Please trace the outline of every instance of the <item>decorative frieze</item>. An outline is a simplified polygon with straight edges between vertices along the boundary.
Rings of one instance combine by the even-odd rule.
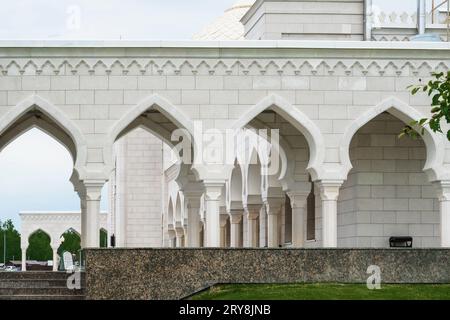
[[[168,75],[206,75],[210,76],[219,75],[297,75],[301,76],[330,75],[352,76],[359,75],[382,75],[394,73],[394,75],[428,75],[432,72],[450,70],[449,60],[413,60],[381,59],[372,60],[368,59],[278,59],[274,60],[266,59],[215,59],[207,60],[203,59],[177,60],[157,59],[153,60],[128,58],[121,60],[72,59],[63,61],[39,59],[16,59],[10,60],[0,59],[0,72],[2,76],[29,75],[35,75],[39,76],[48,75],[113,75],[132,76],[155,75],[159,76]]]

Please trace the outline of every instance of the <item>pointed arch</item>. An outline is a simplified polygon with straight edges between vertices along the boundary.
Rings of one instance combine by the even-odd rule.
[[[243,196],[244,192],[243,173],[242,166],[236,158],[233,170],[231,171],[225,187],[226,189],[226,206],[228,211],[232,209],[237,209],[237,205],[239,209],[242,207]]]
[[[243,204],[245,208],[249,203],[258,203],[262,202],[262,195],[264,187],[263,183],[264,183],[262,166],[260,156],[257,150],[253,147],[250,157],[250,162],[246,163],[243,171],[244,186],[243,191]]]
[[[349,151],[351,141],[359,129],[376,117],[386,111],[406,124],[412,121],[417,121],[425,117],[419,111],[400,100],[394,97],[389,97],[376,106],[367,111],[355,120],[347,127],[340,144],[340,156],[343,167],[343,176],[346,177],[352,168]],[[443,166],[445,147],[442,137],[434,133],[429,127],[425,127],[425,133],[422,137],[426,146],[427,154],[427,159],[423,170],[427,173],[430,181],[438,180],[443,173]]]
[[[49,243],[51,246],[53,239],[53,238],[50,232],[45,231],[44,228],[40,227],[36,227],[36,228],[29,232],[27,236],[24,240],[26,240],[27,246],[29,245],[29,239],[34,235],[40,232],[41,232],[48,236],[49,240],[50,240]]]
[[[120,119],[111,129],[109,133],[109,143],[108,148],[105,148],[105,158],[107,162],[111,163],[112,147],[116,140],[127,133],[138,127],[141,127],[153,134],[169,145],[175,144],[170,140],[172,133],[165,128],[150,119],[144,119],[140,116],[144,113],[151,110],[157,110],[176,126],[176,127],[187,131],[184,136],[187,136],[191,143],[191,145],[195,150],[195,145],[192,140],[194,135],[194,126],[192,121],[180,110],[166,99],[157,94],[153,94],[143,100],[135,106]]]
[[[67,148],[73,158],[75,169],[80,173],[87,161],[87,144],[84,136],[79,129],[64,113],[51,103],[36,94],[34,94],[22,101],[3,116],[0,120],[0,150],[20,135],[25,132],[34,127],[39,128],[54,138]],[[39,110],[47,119],[43,119],[39,117],[26,117],[27,113]]]
[[[130,125],[143,113],[152,109],[157,110],[171,121],[179,128],[188,130],[192,135],[194,126],[191,120],[175,106],[166,99],[157,94],[153,94],[140,102],[127,113],[114,125],[109,134],[110,140],[114,142],[121,134]]]
[[[62,232],[60,235],[60,237],[64,235],[65,233],[70,232],[76,234],[81,240],[81,233],[78,229],[78,228],[74,226],[72,227],[72,226]],[[102,229],[104,228],[99,228]]]
[[[307,169],[315,181],[321,178],[322,172],[322,166],[325,156],[325,146],[323,136],[316,124],[303,113],[283,98],[275,94],[272,94],[262,100],[236,121],[233,125],[234,131],[244,127],[266,109],[271,109],[280,115],[304,135],[308,143],[310,154],[309,164]]]
[[[168,220],[169,220],[167,224],[168,224],[169,228],[172,227],[173,229],[175,218],[174,220],[174,215],[173,202],[171,197],[169,197],[168,204]]]
[[[182,228],[184,225],[185,216],[184,207],[184,196],[182,192],[178,191],[175,196],[175,204],[174,208],[175,220],[175,227],[178,228]]]
[[[278,172],[276,174],[278,178],[282,183],[285,189],[288,189],[290,185],[295,182],[293,179],[295,167],[287,164],[295,162],[295,157],[291,148],[283,136],[279,136],[279,143],[271,146],[272,151],[277,151],[279,158]],[[266,151],[263,153],[254,146],[253,146],[258,154],[260,159],[263,159],[263,163],[265,164],[265,171],[269,171],[269,167],[267,167],[268,161],[271,161],[269,156]],[[261,127],[263,127],[264,123],[258,120],[254,120],[254,123],[258,124]],[[266,140],[269,145],[271,142],[270,140]]]

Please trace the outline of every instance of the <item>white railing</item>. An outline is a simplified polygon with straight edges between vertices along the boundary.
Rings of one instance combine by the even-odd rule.
[[[382,11],[374,14],[374,19],[373,23],[375,28],[392,27],[409,27],[417,25],[417,12],[410,13],[406,12],[386,12]]]
[[[374,28],[391,28],[395,27],[402,28],[409,28],[417,26],[417,12],[410,13],[408,12],[382,12],[384,11],[374,14],[373,20],[373,24]],[[443,25],[447,23],[448,16],[446,12],[436,12],[433,18],[433,13],[429,12],[426,16],[427,25]]]

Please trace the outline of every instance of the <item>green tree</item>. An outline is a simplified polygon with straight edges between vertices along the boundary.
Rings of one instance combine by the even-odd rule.
[[[80,237],[77,232],[71,229],[67,230],[63,235],[64,240],[58,249],[58,253],[61,257],[63,253],[63,252],[67,251],[75,255],[76,258],[78,258],[79,251],[81,248],[81,244],[80,246],[81,241]]]
[[[432,131],[435,132],[444,133],[441,126],[441,123],[444,119],[448,125],[450,122],[450,71],[445,74],[444,72],[438,73],[432,73],[433,79],[426,84],[414,85],[409,87],[413,96],[420,92],[427,93],[431,98],[431,118],[424,118],[417,121],[413,121],[409,125],[405,126],[400,136],[409,136],[415,139],[424,134],[425,126],[429,126]],[[449,141],[450,139],[450,129],[445,133]]]
[[[44,261],[52,260],[53,254],[50,244],[50,238],[48,234],[41,230],[38,230],[30,236],[29,240],[29,244],[27,252],[27,258],[31,260]]]
[[[3,264],[4,252],[5,248],[4,247],[5,233],[6,235],[6,262],[13,260],[20,260],[21,258],[20,238],[20,234],[15,228],[12,220],[7,220],[2,224],[0,220],[0,260]]]

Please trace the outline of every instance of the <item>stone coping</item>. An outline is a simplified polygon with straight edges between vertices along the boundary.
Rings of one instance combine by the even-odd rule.
[[[319,48],[328,49],[390,49],[413,50],[421,49],[424,50],[450,50],[450,43],[444,42],[404,42],[382,41],[343,41],[321,40],[253,40],[207,41],[181,40],[170,41],[138,40],[0,40],[0,48],[206,48],[272,48],[315,49]]]

